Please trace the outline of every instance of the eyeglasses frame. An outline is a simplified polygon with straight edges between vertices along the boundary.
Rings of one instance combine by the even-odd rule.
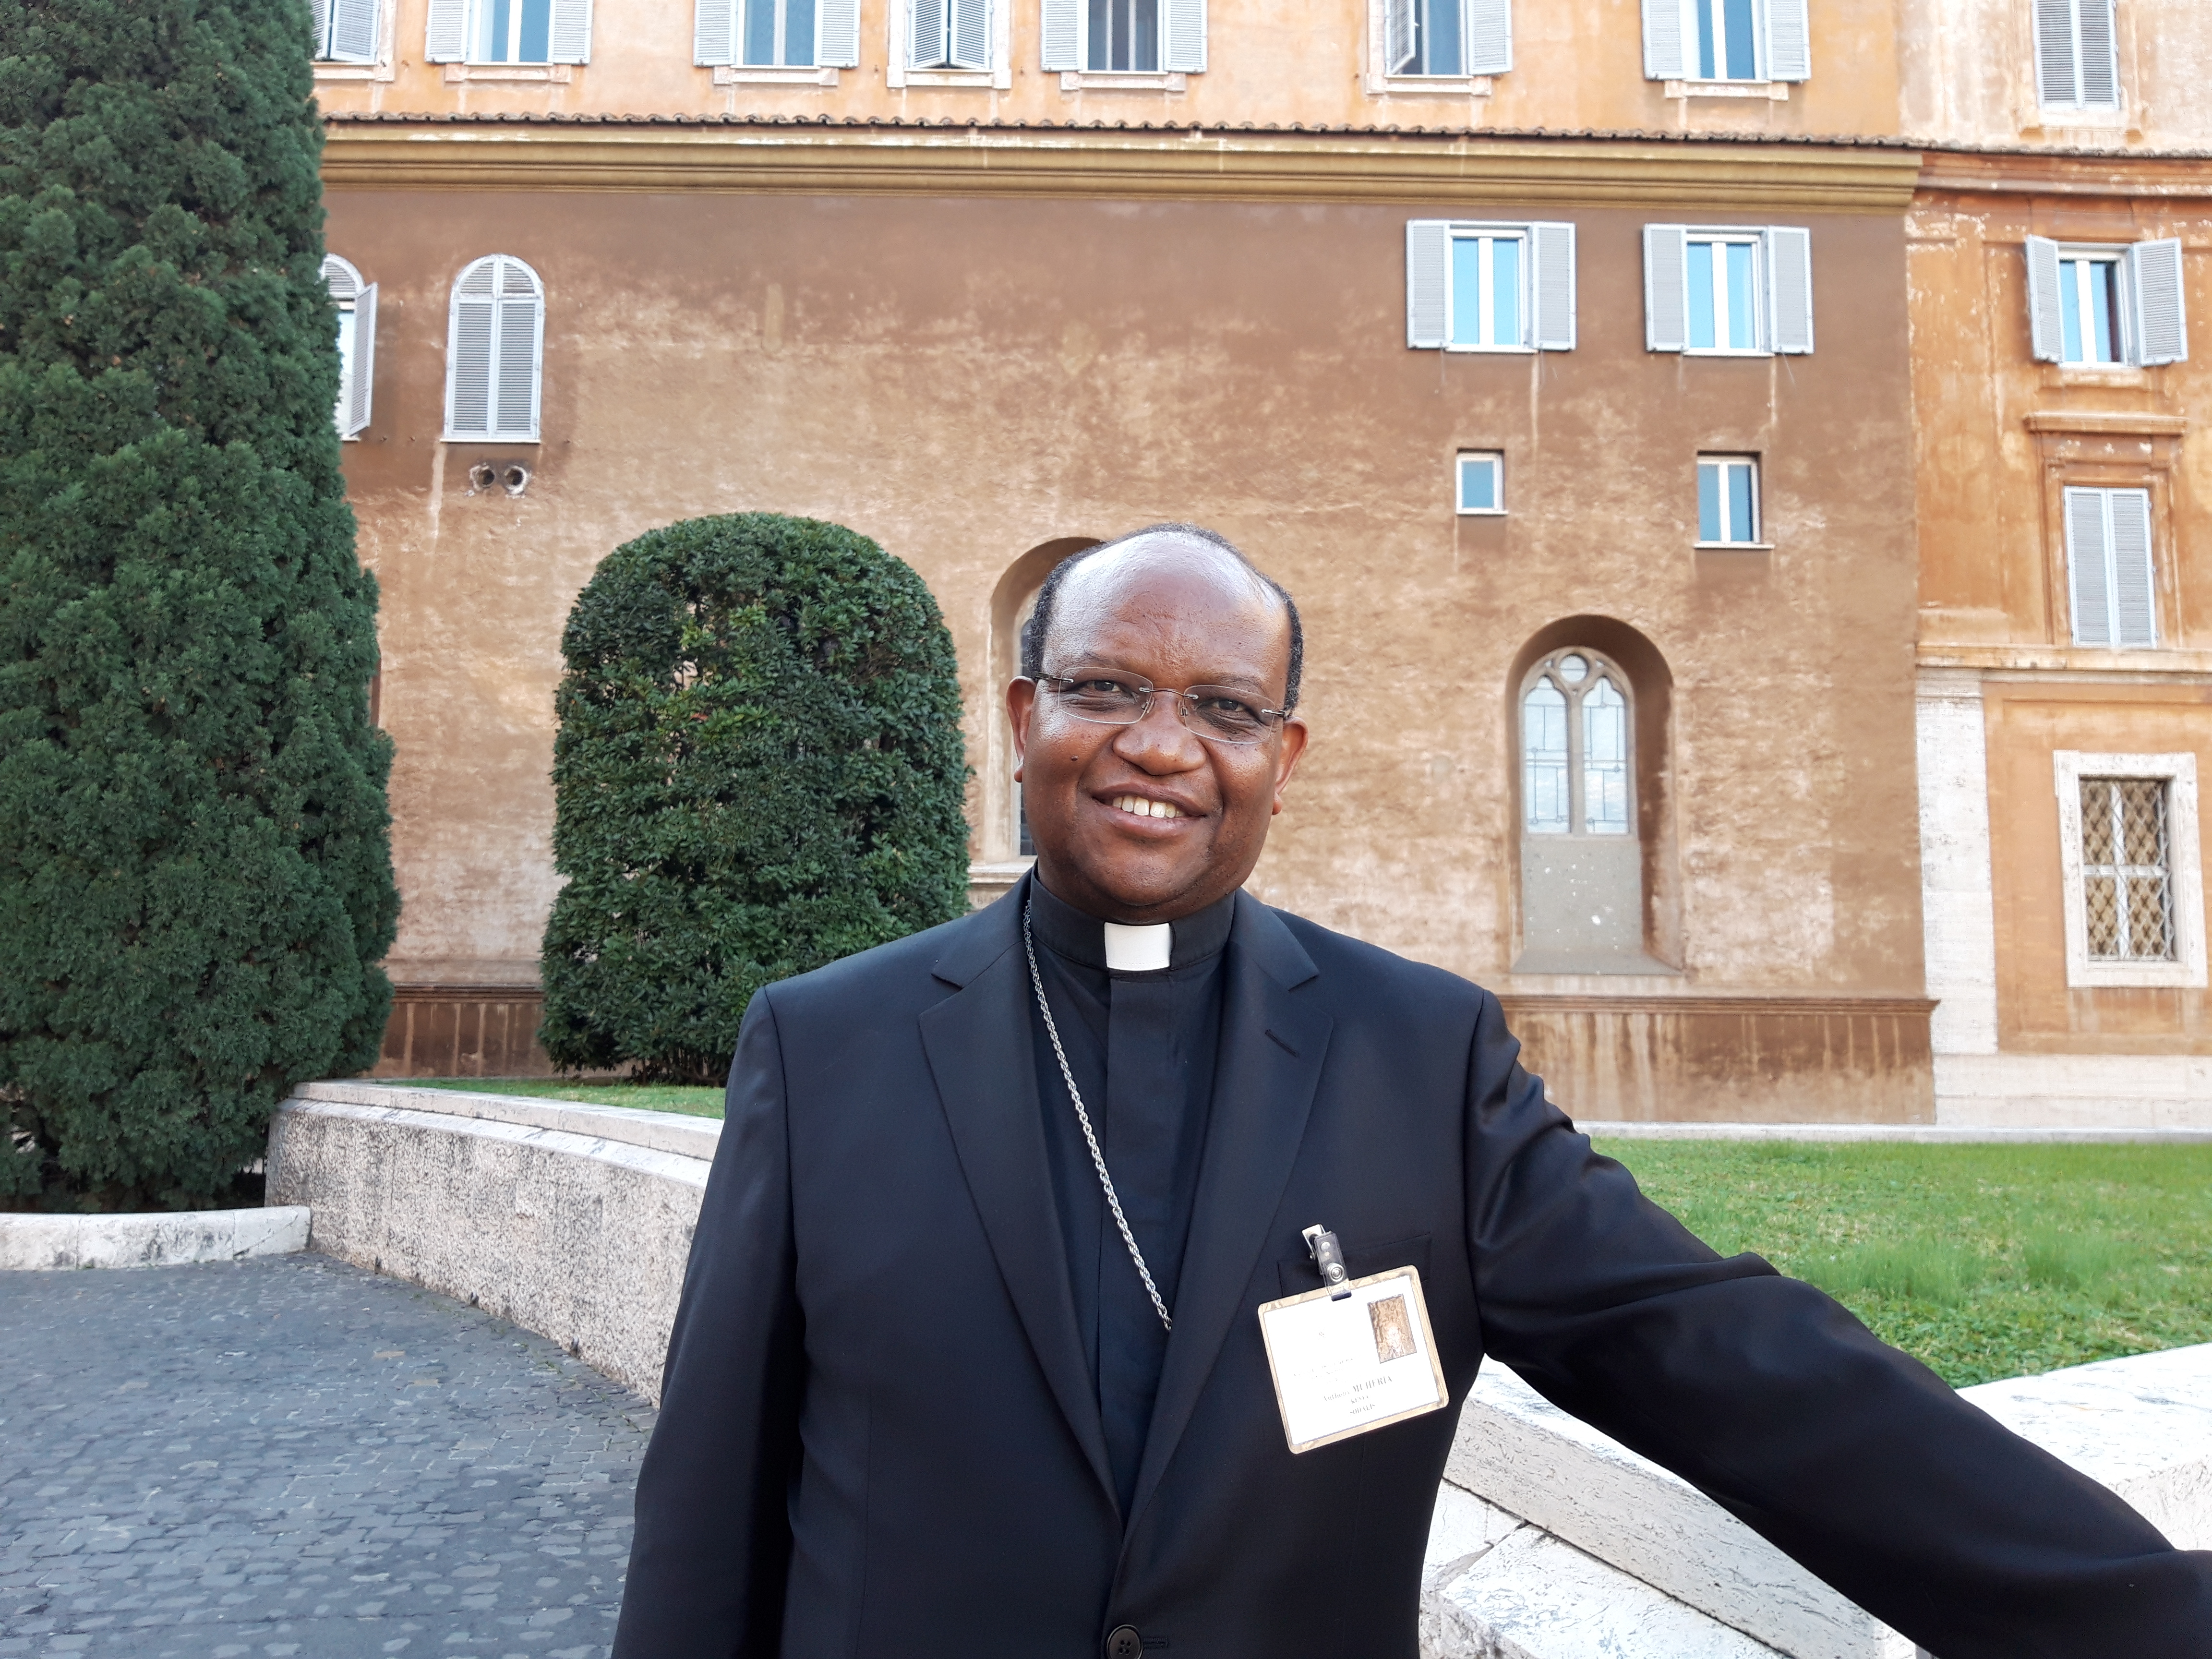
[[[1127,721],[1107,720],[1066,708],[1068,717],[1092,724],[1126,729],[1143,723],[1152,714],[1156,698],[1164,692],[1175,699],[1178,723],[1201,740],[1241,748],[1258,746],[1279,734],[1291,715],[1288,710],[1262,707],[1255,710],[1263,722],[1264,734],[1244,740],[1201,730],[1191,723],[1191,694],[1200,689],[1217,690],[1243,696],[1237,687],[1201,683],[1177,690],[1156,685],[1142,675],[1127,676],[1144,688],[1142,704],[1134,718]],[[1041,673],[1030,678],[1042,690],[1073,686],[1079,681],[1070,676]]]

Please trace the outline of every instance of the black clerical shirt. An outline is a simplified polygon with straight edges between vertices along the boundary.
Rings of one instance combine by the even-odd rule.
[[[1170,967],[1150,972],[1109,972],[1102,922],[1054,898],[1033,875],[1026,884],[1040,969],[1062,1043],[1127,1218],[1161,1294],[1172,1315],[1209,1115],[1223,1004],[1222,968],[1234,910],[1234,895],[1172,925]],[[1100,1406],[1109,1458],[1125,1516],[1133,1495],[1168,1338],[1112,1219],[1041,1015],[1031,1006],[1036,1074],[1056,1205],[1069,1264],[1077,1321]]]

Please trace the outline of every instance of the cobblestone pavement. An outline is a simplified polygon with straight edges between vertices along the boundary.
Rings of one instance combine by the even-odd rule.
[[[652,1421],[651,1407],[549,1343],[452,1300],[316,1255],[167,1269],[0,1273],[0,1656],[125,1656],[128,1659],[340,1659],[386,1655],[596,1659],[609,1653],[629,1545],[634,1476]]]

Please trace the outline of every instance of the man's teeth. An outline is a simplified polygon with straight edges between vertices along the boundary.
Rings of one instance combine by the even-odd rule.
[[[1131,795],[1125,795],[1115,799],[1114,805],[1117,809],[1136,815],[1163,818],[1173,818],[1183,816],[1180,809],[1170,803]]]

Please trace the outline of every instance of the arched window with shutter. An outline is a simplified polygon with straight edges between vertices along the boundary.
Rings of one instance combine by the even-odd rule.
[[[377,287],[362,282],[359,270],[342,257],[329,255],[322,263],[321,274],[337,311],[337,342],[341,364],[340,386],[333,413],[341,438],[354,440],[368,425],[371,416]]]
[[[514,256],[495,254],[477,259],[465,269],[454,284],[449,313],[445,437],[452,441],[538,441],[544,307],[543,286],[532,268]]]

